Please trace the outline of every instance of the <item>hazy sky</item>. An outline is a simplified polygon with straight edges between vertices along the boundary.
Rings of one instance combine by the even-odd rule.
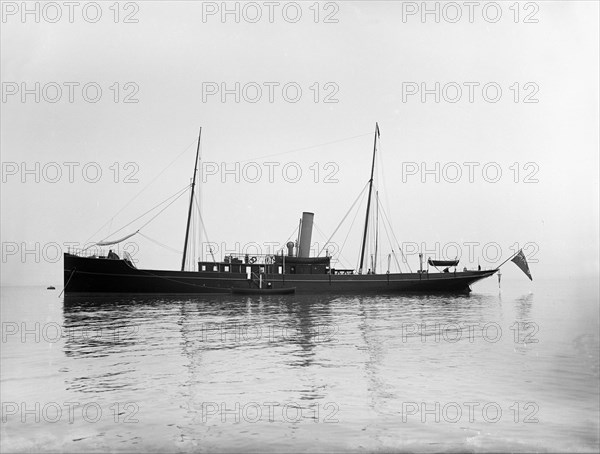
[[[491,266],[496,242],[506,259],[515,243],[526,245],[534,278],[587,274],[598,277],[599,62],[598,3],[593,1],[481,2],[470,10],[464,3],[426,2],[430,14],[422,15],[422,2],[324,2],[226,3],[232,13],[222,16],[222,2],[123,2],[117,10],[111,2],[82,2],[71,10],[64,3],[28,2],[25,16],[20,2],[2,2],[1,45],[2,285],[62,284],[62,262],[54,246],[86,242],[104,223],[111,222],[91,239],[97,242],[190,183],[198,130],[202,126],[203,183],[199,192],[209,240],[231,249],[248,243],[285,242],[295,229],[302,211],[314,211],[317,228],[312,239],[320,244],[331,234],[368,180],[375,122],[381,127],[377,185],[382,205],[392,219],[397,239],[407,247],[416,244],[450,253],[449,242],[460,244],[465,264]],[[174,249],[182,250],[188,199],[185,194],[141,233]],[[133,238],[139,267],[178,269],[181,256],[138,235]],[[345,265],[355,267],[365,200],[344,248]],[[354,217],[353,211],[334,240],[342,244]],[[111,239],[136,231],[140,222],[116,233]],[[505,274],[517,276],[519,272],[512,264]],[[414,253],[408,261],[415,270],[418,261]],[[232,173],[220,175],[224,162]],[[382,238],[381,253],[390,253]],[[112,219],[141,190],[137,198]],[[468,260],[470,246],[476,257]]]

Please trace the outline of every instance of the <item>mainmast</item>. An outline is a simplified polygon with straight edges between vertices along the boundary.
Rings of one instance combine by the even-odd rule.
[[[184,245],[182,263],[181,267],[181,271],[184,271],[186,258],[187,249],[189,233],[191,217],[194,197],[194,190],[195,186],[198,163],[200,147],[201,134],[202,128],[200,127],[196,156],[195,165],[192,183],[191,188],[191,194],[186,229]]]
[[[375,162],[376,149],[377,143],[377,139],[380,134],[377,122],[376,124],[374,139],[373,157],[372,161],[371,176],[369,182],[369,189],[368,198],[364,231],[363,238],[361,254],[359,269],[359,273],[362,273],[364,258],[365,249],[367,240],[368,225],[370,208],[371,199],[373,182]]]

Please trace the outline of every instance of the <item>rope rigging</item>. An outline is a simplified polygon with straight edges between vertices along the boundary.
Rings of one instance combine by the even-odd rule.
[[[345,266],[347,266],[348,261],[347,263],[346,260],[347,260],[341,253],[341,251],[340,250],[337,254],[338,256],[337,260]],[[320,235],[324,238],[326,238],[325,234],[322,231],[317,225],[317,224],[313,222],[313,226],[316,228]],[[346,263],[342,263],[342,261],[346,262]]]
[[[412,271],[410,265],[406,259],[405,255],[404,255],[402,247],[401,247],[399,242],[396,237],[391,223],[388,218],[386,212],[380,204],[380,207],[383,214],[385,220],[388,224],[389,225],[392,236],[398,247],[398,248],[402,255],[404,263],[406,263],[406,264],[409,269],[411,273]]]
[[[372,134],[371,132],[366,133],[354,136],[314,145],[295,149],[277,153],[251,158],[244,160],[238,161],[236,162],[242,163],[259,160],[291,153],[313,149],[328,145],[330,145],[363,137]]]
[[[178,254],[182,254],[182,251],[169,246],[162,243],[146,235],[141,232],[138,232],[140,236],[141,236],[158,245],[166,249]]]
[[[113,232],[101,241],[93,244],[84,249],[84,250],[96,244],[104,243],[107,244],[111,243],[114,244],[114,242],[107,241],[107,237],[108,238],[119,232],[145,216],[167,202],[172,199],[167,205],[140,227],[137,230],[134,234],[129,235],[124,238],[119,241],[121,241],[130,237],[139,232],[143,228],[151,222],[158,216],[167,208],[170,206],[184,194],[185,194],[190,185],[185,187],[145,212],[124,226]]]
[[[376,199],[374,204],[368,203],[359,261],[360,265],[356,268],[360,274],[369,264],[374,272],[381,269],[382,258],[378,248],[379,222],[380,217],[398,270],[402,270],[394,249],[395,243],[410,271],[410,266],[396,237],[389,218],[378,195],[378,186],[372,181],[381,179],[384,190],[386,185],[383,169],[382,147],[378,140],[379,130],[376,125],[376,136],[373,153],[373,161],[370,180],[367,181],[317,255],[319,258],[348,219],[352,211],[356,211],[340,248],[335,254],[337,260],[345,266],[347,260],[342,254],[357,218],[366,195],[367,188],[369,188],[369,203],[372,193],[375,189]],[[192,182],[131,221],[108,235],[104,239],[85,248],[84,250],[94,245],[105,246],[119,243],[138,234],[159,246],[175,253],[182,254],[181,250],[169,246],[142,233],[143,229],[190,190],[197,181]],[[186,234],[186,241],[184,247],[182,268],[195,269],[196,256],[203,258],[202,239],[210,243],[200,207],[201,191],[194,194],[192,189],[188,219],[188,228],[191,238]],[[185,154],[195,141],[193,141],[164,168],[141,190],[123,206],[101,227],[90,238],[95,236],[107,226],[112,227],[114,219],[121,213],[178,160]],[[306,147],[256,157],[236,162],[243,163],[321,147],[364,137],[373,133],[366,133]],[[134,232],[117,240],[107,240],[111,237],[137,222],[156,210],[158,210]],[[200,138],[198,138],[196,168],[202,160]],[[285,246],[299,230],[299,225],[294,230],[280,251],[285,251]],[[377,209],[377,219],[374,224],[369,224],[368,219],[373,214]],[[213,261],[217,263],[211,246],[209,250]],[[385,203],[389,206],[387,191],[385,191]],[[318,226],[314,224],[317,231],[326,238]],[[362,266],[365,258],[367,266]],[[186,258],[185,250],[190,252]],[[388,271],[390,258],[388,256]],[[375,254],[370,253],[374,250]]]
[[[153,183],[168,169],[195,143],[195,140],[189,143],[182,152],[178,155],[160,172],[141,190],[132,198],[120,209],[105,223],[93,234],[83,243],[85,244],[88,242],[96,235],[105,227],[109,224],[111,226],[114,219],[117,216],[122,212],[140,195]]]
[[[317,255],[317,257],[321,255],[321,254],[325,248],[331,241],[334,235],[335,235],[354,207],[359,200],[359,198],[362,202],[361,196],[364,196],[364,194],[367,188],[369,183],[367,182],[354,201],[340,222],[332,234]],[[356,214],[355,217],[356,219]]]

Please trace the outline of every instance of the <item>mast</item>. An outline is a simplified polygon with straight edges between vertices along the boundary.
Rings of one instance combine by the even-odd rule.
[[[191,217],[194,197],[194,190],[195,186],[198,163],[200,147],[201,134],[202,128],[200,127],[196,156],[195,165],[192,183],[191,188],[191,194],[186,229],[184,244],[181,271],[184,271],[186,258],[187,249],[189,233]]]
[[[367,239],[368,224],[370,208],[371,199],[373,182],[376,150],[377,140],[379,136],[379,131],[378,124],[376,121],[376,126],[375,130],[374,139],[373,156],[372,163],[371,174],[369,182],[369,190],[364,230],[359,269],[359,273],[362,273],[364,258],[364,256]]]

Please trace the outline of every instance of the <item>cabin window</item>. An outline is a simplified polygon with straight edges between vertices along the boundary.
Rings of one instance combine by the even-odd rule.
[[[282,274],[282,266],[279,266],[278,269],[278,273],[281,274]]]
[[[213,267],[213,271],[218,271],[218,267],[216,265],[214,266]]]
[[[290,272],[291,274],[295,274],[296,273],[296,269],[295,266],[291,266],[290,268]]]
[[[202,271],[206,271],[206,266],[204,265],[202,265],[201,269],[202,267]]]
[[[265,272],[265,268],[266,267],[262,266],[260,268],[260,273],[264,273]]]
[[[225,272],[229,272],[230,269],[229,266],[224,266],[224,270]]]

